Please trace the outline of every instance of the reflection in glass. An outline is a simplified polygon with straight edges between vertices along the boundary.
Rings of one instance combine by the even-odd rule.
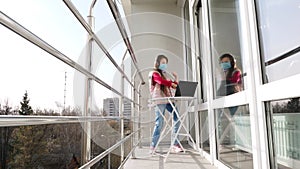
[[[300,122],[300,97],[283,100],[275,101],[266,104],[272,107],[270,109],[271,118],[271,124],[273,126],[267,127],[272,130],[271,132],[273,136],[272,141],[273,139],[273,148],[275,152],[275,156],[277,163],[277,168],[282,169],[294,169],[299,168],[300,160],[300,134],[299,130]]]
[[[240,81],[245,81],[243,80],[245,73],[243,67],[243,56],[241,56],[241,29],[239,17],[239,10],[240,12],[238,1],[232,0],[223,1],[217,0],[211,0],[210,7],[210,18],[211,40],[212,58],[214,81],[214,95],[217,99],[220,96],[225,96],[234,93],[230,91],[226,91],[227,85],[228,87],[231,85],[226,77],[232,76],[237,69],[240,75]],[[232,70],[228,71],[224,71],[224,67],[222,67],[222,61],[220,57],[225,54],[229,54],[234,57],[226,68],[229,70],[228,66],[235,71]]]
[[[205,151],[209,153],[210,153],[210,139],[209,130],[208,115],[208,111],[202,111],[204,112],[199,112],[200,128],[200,141],[201,139],[200,144],[200,148],[201,148]]]
[[[218,159],[231,167],[235,168],[246,169],[253,168],[252,147],[251,136],[250,119],[248,106],[236,106],[228,108],[220,109],[215,110],[216,116],[216,129],[217,133],[216,137],[217,143],[217,149]]]
[[[300,26],[299,22],[289,18],[300,18],[299,0],[290,0],[286,1],[278,0],[257,0],[258,21],[258,27],[260,32],[260,36],[261,46],[263,57],[265,68],[266,74],[265,81],[266,83],[270,82],[294,75],[300,73],[300,57],[299,50],[300,38],[297,36],[300,32],[299,26]]]
[[[224,54],[219,58],[221,69],[222,67],[222,78],[221,83],[218,89],[217,94],[217,95],[222,96],[224,96],[232,94],[239,92],[243,90],[242,75],[241,71],[237,66],[235,58],[230,54]]]

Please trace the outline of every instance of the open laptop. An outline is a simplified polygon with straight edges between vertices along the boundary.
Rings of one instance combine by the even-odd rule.
[[[179,81],[179,82],[176,89],[175,96],[176,97],[194,97],[195,92],[197,87],[198,82],[186,81]]]

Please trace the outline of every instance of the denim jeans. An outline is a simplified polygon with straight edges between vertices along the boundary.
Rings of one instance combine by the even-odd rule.
[[[166,108],[168,112],[172,114],[173,108],[170,103],[167,104],[159,104],[155,106],[155,116],[156,114],[155,121],[155,125],[153,133],[151,146],[155,147],[159,139],[162,127],[163,127],[164,120],[161,114],[165,115],[165,112]],[[180,123],[178,120],[177,114],[174,111],[173,119],[175,124],[173,130],[172,136],[172,140],[174,139],[175,133],[177,133]],[[174,145],[178,144],[178,140],[176,137],[174,144]],[[178,113],[177,109],[176,107],[176,110]]]

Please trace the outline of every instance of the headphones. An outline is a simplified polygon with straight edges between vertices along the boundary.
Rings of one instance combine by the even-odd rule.
[[[231,66],[234,66],[236,64],[236,60],[234,56],[232,54],[226,53],[222,55],[221,55],[219,59],[220,63],[222,59],[227,57],[228,58],[229,58]]]
[[[160,64],[160,60],[164,58],[164,60],[165,58],[168,63],[168,59],[165,55],[161,54],[159,55],[155,58],[155,67],[158,67]]]

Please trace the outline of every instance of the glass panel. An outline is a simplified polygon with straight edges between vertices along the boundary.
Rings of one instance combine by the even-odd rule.
[[[95,97],[93,103],[99,110],[100,108],[100,115],[105,116],[119,116],[119,96],[115,94],[111,91],[103,86],[99,84],[95,84],[93,87],[94,93],[95,94],[94,97]]]
[[[87,38],[87,34],[85,30],[82,26],[66,6],[60,1],[46,0],[40,1],[30,0],[26,1],[12,0],[7,2],[3,1],[0,2],[0,10],[30,31],[41,38],[49,44],[57,49],[66,55],[73,60],[77,61],[80,55],[83,50],[86,43]],[[40,53],[20,52],[24,50],[29,51],[32,49],[28,45],[24,43],[20,43],[19,39],[15,36],[11,36],[12,33],[5,33],[8,31],[2,31],[1,29],[0,33],[1,41],[0,39],[1,51],[1,56],[16,55],[20,55],[24,56],[31,55],[42,57]],[[85,64],[83,63],[80,65],[85,66]],[[2,30],[2,24],[0,27]],[[19,50],[12,50],[17,49]]]
[[[243,90],[243,80],[245,73],[243,69],[243,56],[241,56],[240,38],[241,40],[240,31],[239,12],[238,1],[234,0],[229,0],[225,1],[219,0],[211,0],[210,6],[211,36],[212,61],[213,65],[214,85],[214,96],[217,98],[221,96],[229,95]],[[230,55],[223,55],[228,54]]]
[[[108,120],[105,120],[97,122],[93,122],[92,125],[92,136],[91,145],[92,149],[91,154],[92,158],[96,157],[97,156],[115,144],[119,141],[120,141],[120,132],[115,129],[115,125],[113,125],[118,123],[118,120],[112,119]],[[120,151],[114,151],[105,157],[92,167],[93,168],[108,168],[109,165],[110,167],[111,168],[117,168],[120,164]]]
[[[199,77],[201,84],[201,96],[202,102],[207,102],[207,79],[206,79],[209,72],[208,73],[207,64],[207,57],[205,57],[205,55],[202,50],[203,48],[204,43],[206,43],[206,39],[201,29],[201,14],[200,10],[202,10],[202,8],[199,8],[198,14],[197,17],[198,34],[199,44],[199,52],[200,58],[196,60],[199,61],[200,69],[200,73]]]
[[[297,53],[285,59],[270,65],[266,66],[266,69],[265,74],[266,72],[265,78],[265,82],[271,82],[277,80],[294,75],[300,73],[300,53]],[[300,83],[300,78],[297,82],[296,80],[295,83]]]
[[[200,77],[201,81],[200,79],[201,85],[201,94],[202,102],[207,102],[207,81],[206,77],[207,79],[207,75],[208,71],[207,68],[203,63],[203,57],[201,57],[200,66],[201,64],[200,69],[201,69],[200,72]]]
[[[43,115],[66,115],[67,111],[63,112],[64,109],[71,109],[76,108],[73,102],[74,98],[73,94],[74,74],[74,69],[73,69],[29,42],[2,26],[0,26],[0,32],[11,38],[7,39],[15,39],[8,41],[6,38],[0,39],[0,44],[2,41],[5,45],[1,49],[2,55],[0,59],[0,75],[3,79],[0,90],[1,95],[0,98],[0,104],[7,104],[14,109],[18,110],[21,106],[20,104],[26,91],[28,95],[29,103],[33,110],[33,114],[41,115],[43,112]],[[19,114],[17,112],[13,114]]]
[[[273,136],[272,141],[273,139],[273,148],[275,152],[275,155],[277,163],[277,168],[282,169],[294,169],[299,168],[300,160],[300,134],[299,130],[300,122],[300,97],[283,100],[276,101],[272,101],[266,104],[271,106],[270,111],[272,119],[271,120],[271,125],[272,125],[269,129]]]
[[[265,63],[268,63],[265,68],[266,70],[266,77],[265,82],[270,82],[294,75],[300,73],[300,54],[293,54],[290,56],[281,58],[279,57],[298,47],[300,43],[300,39],[298,35],[300,32],[299,28],[300,24],[299,22],[291,18],[300,18],[299,1],[297,0],[291,0],[287,1],[277,0],[257,0],[259,26],[261,44],[262,52],[264,59]],[[270,63],[271,59],[275,62],[271,63]],[[278,59],[276,62],[274,59]]]
[[[99,122],[93,127],[97,126],[98,127],[94,128],[95,132],[93,132],[98,134],[96,136],[95,134],[95,139],[93,139],[92,146],[92,151],[93,157],[95,157],[103,152],[107,149],[114,145],[119,141],[120,141],[120,134],[118,133],[113,132],[110,128],[107,128],[107,124],[111,123],[113,121],[112,120],[108,121],[108,123],[105,121],[99,123]],[[108,168],[109,165],[111,169],[115,169],[119,167],[121,163],[121,150],[120,146],[117,148],[108,155],[101,160],[92,167],[94,169],[104,168]],[[124,156],[126,157],[129,153],[132,148],[131,143],[131,139],[128,139],[128,140],[124,142]],[[96,130],[98,129],[99,131]],[[104,131],[107,130],[109,131]]]
[[[216,134],[218,159],[223,162],[227,165],[234,168],[245,169],[253,168],[252,147],[251,137],[250,118],[248,105],[243,106],[237,106],[221,109],[215,110],[216,116],[216,126],[217,136]]]
[[[0,160],[1,168],[65,168],[71,167],[75,168],[80,166],[81,148],[81,143],[82,129],[80,123],[74,124],[57,124],[45,125],[31,126],[9,127],[0,127],[1,140],[0,155],[1,156]]]
[[[200,141],[201,139],[200,143],[200,147],[205,151],[209,153],[210,153],[210,137],[208,117],[208,111],[201,111],[203,112],[199,112],[199,117],[200,123],[199,121],[200,127]]]
[[[186,1],[184,7],[184,17],[185,21],[184,24],[185,36],[184,34],[185,42],[185,66],[187,67],[186,70],[186,74],[185,74],[188,80],[192,80],[192,73],[193,71],[191,53],[191,47],[190,30],[191,26],[194,27],[190,24],[189,17],[189,1]]]
[[[195,113],[191,112],[189,112],[188,115],[188,119],[189,123],[188,121],[189,129],[189,133],[194,141],[195,139],[196,141],[196,137],[195,133],[196,135],[195,130],[195,121],[196,123],[195,118]]]
[[[120,92],[121,86],[121,78],[122,78],[121,74],[117,68],[113,64],[106,56],[100,48],[96,47],[94,49],[94,55],[92,56],[96,56],[93,59],[93,71],[97,77],[98,77],[103,81],[114,88],[115,89]],[[124,54],[122,51],[122,55]]]
[[[97,36],[100,40],[106,49],[109,51],[113,48],[114,48],[118,45],[122,44],[122,47],[125,47],[125,45],[119,29],[115,21],[107,1],[105,0],[98,0],[94,10],[95,22],[95,27],[94,31],[97,35]],[[123,56],[123,51],[125,50],[120,50],[121,53],[119,55]],[[125,22],[125,19],[121,21]]]

